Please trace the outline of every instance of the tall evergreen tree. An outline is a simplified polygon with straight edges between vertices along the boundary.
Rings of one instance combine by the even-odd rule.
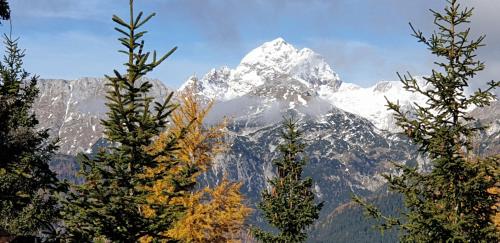
[[[5,20],[9,20],[10,18],[10,8],[8,3],[7,0],[0,0],[0,19]]]
[[[262,200],[258,206],[263,212],[263,214],[269,224],[275,227],[280,231],[276,234],[259,229],[253,229],[253,235],[259,240],[263,242],[272,242],[287,243],[304,242],[307,238],[306,230],[319,216],[323,203],[316,204],[314,201],[314,194],[311,189],[313,184],[312,178],[309,177],[302,180],[302,171],[307,161],[303,156],[305,145],[300,140],[303,133],[297,129],[297,121],[291,118],[286,118],[283,124],[284,129],[282,133],[283,143],[278,146],[282,156],[272,162],[277,167],[277,176],[269,181],[271,189],[262,192]]]
[[[124,36],[118,39],[125,49],[119,51],[127,56],[128,60],[124,65],[127,73],[123,74],[114,69],[114,76],[106,76],[108,90],[107,95],[108,118],[102,121],[106,138],[111,144],[109,148],[102,149],[93,159],[83,154],[78,157],[82,167],[81,174],[85,181],[82,185],[75,186],[65,205],[65,225],[69,237],[82,241],[88,241],[100,237],[116,242],[134,242],[146,235],[161,238],[162,232],[172,224],[177,209],[168,205],[158,205],[154,208],[156,213],[154,217],[145,214],[142,210],[147,194],[145,187],[152,185],[152,178],[145,178],[144,172],[159,165],[155,158],[161,156],[170,157],[176,145],[176,137],[172,136],[168,138],[160,152],[153,154],[147,152],[145,148],[151,144],[154,138],[158,136],[165,130],[168,118],[175,107],[170,101],[172,93],[162,103],[154,102],[152,97],[148,94],[152,87],[151,83],[141,78],[159,65],[177,49],[175,48],[159,58],[155,53],[146,52],[142,38],[146,32],[140,29],[156,14],[151,14],[144,18],[143,13],[134,14],[134,1],[130,0],[130,18],[128,23],[116,15],[111,19],[120,26],[114,29]],[[155,177],[166,176],[160,173]]]
[[[437,56],[436,67],[429,77],[424,77],[426,84],[432,88],[424,89],[410,74],[399,77],[406,90],[426,96],[428,101],[422,106],[415,104],[415,112],[411,114],[402,110],[398,103],[388,102],[389,109],[394,111],[397,123],[412,142],[419,146],[419,151],[430,160],[432,169],[426,170],[417,166],[396,165],[401,175],[386,175],[390,190],[403,194],[407,211],[400,217],[385,217],[377,208],[366,204],[359,198],[354,199],[365,205],[369,214],[383,221],[381,228],[401,227],[401,240],[405,242],[499,242],[500,238],[491,219],[495,212],[494,206],[499,199],[498,194],[491,193],[491,189],[500,181],[500,156],[480,158],[473,151],[474,134],[485,127],[476,127],[475,119],[466,112],[472,106],[482,107],[489,105],[494,98],[493,90],[500,85],[498,81],[490,81],[486,90],[479,90],[469,96],[465,93],[471,79],[480,71],[484,69],[484,63],[475,59],[477,49],[482,46],[484,35],[475,40],[470,40],[470,29],[465,26],[472,16],[473,8],[462,8],[457,0],[450,0],[442,13],[432,11],[438,29],[429,39],[412,27],[413,32],[418,41],[424,43],[433,54]]]
[[[6,54],[0,64],[0,216],[0,231],[5,231],[10,234],[21,236],[31,236],[38,235],[44,230],[50,230],[51,226],[57,215],[56,207],[57,203],[56,196],[57,191],[62,188],[54,173],[50,169],[48,163],[57,148],[54,141],[49,141],[48,130],[40,130],[36,128],[38,121],[32,111],[33,103],[38,94],[37,84],[38,76],[32,76],[23,69],[23,59],[25,52],[18,47],[17,40],[4,35],[4,42],[6,49]]]

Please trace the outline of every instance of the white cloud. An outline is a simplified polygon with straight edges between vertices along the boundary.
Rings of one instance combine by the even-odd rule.
[[[32,17],[60,18],[79,19],[99,19],[98,17],[106,16],[108,21],[110,12],[116,5],[116,0],[61,0],[17,0],[10,3],[14,17],[18,16],[23,17],[27,16]]]
[[[333,69],[338,72],[340,76],[344,81],[358,84],[364,86],[369,86],[376,82],[383,80],[397,80],[396,72],[404,72],[408,71],[416,75],[421,75],[431,71],[427,63],[431,62],[424,48],[419,53],[418,48],[396,47],[388,49],[371,43],[354,40],[334,40],[330,39],[310,38],[304,45],[310,47],[318,53],[325,57],[327,61],[331,64]]]

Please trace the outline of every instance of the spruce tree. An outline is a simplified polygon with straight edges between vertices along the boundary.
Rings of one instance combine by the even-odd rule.
[[[314,194],[312,191],[313,180],[309,177],[302,179],[303,168],[307,162],[303,156],[305,145],[301,141],[302,132],[297,129],[297,121],[291,118],[286,118],[283,123],[284,128],[282,132],[283,143],[278,146],[282,156],[272,162],[277,167],[277,176],[269,180],[270,190],[266,190],[262,192],[262,200],[258,206],[263,212],[263,214],[268,223],[279,230],[278,235],[271,232],[267,232],[261,229],[253,229],[253,234],[260,242],[275,242],[284,243],[305,242],[307,238],[306,230],[319,216],[323,203],[316,204],[314,201]]]
[[[8,3],[7,0],[0,0],[0,19],[5,20],[9,20],[10,18],[10,8]]]
[[[33,103],[39,92],[37,86],[38,76],[32,76],[23,69],[23,59],[25,52],[19,48],[17,40],[5,35],[4,40],[6,54],[0,64],[0,216],[0,231],[4,231],[12,235],[23,236],[39,236],[42,231],[52,230],[52,224],[57,217],[57,202],[56,195],[59,190],[63,188],[56,177],[55,173],[50,170],[49,162],[56,149],[55,141],[50,141],[48,130],[40,130],[36,128],[38,121],[32,110]]]
[[[484,63],[476,60],[476,50],[483,45],[484,35],[474,40],[470,40],[470,30],[467,26],[474,9],[461,7],[457,0],[450,0],[442,13],[433,11],[437,31],[428,38],[412,27],[415,37],[429,49],[437,57],[436,66],[431,75],[424,78],[425,84],[431,88],[425,89],[410,74],[402,76],[398,74],[405,89],[411,92],[420,94],[428,98],[425,105],[414,104],[415,112],[404,112],[398,103],[388,102],[388,108],[394,112],[397,124],[414,144],[418,146],[421,154],[429,160],[432,168],[428,171],[417,166],[397,165],[400,175],[386,175],[390,190],[400,193],[404,196],[406,211],[401,217],[386,217],[376,208],[363,202],[360,198],[354,199],[366,207],[369,214],[383,221],[381,228],[399,227],[401,231],[401,241],[406,242],[499,242],[500,238],[491,219],[495,212],[495,203],[500,199],[490,191],[500,179],[500,156],[478,157],[473,149],[474,137],[483,127],[478,127],[475,119],[468,114],[467,110],[473,106],[482,107],[489,105],[494,98],[493,90],[500,85],[498,81],[490,81],[484,91],[480,89],[469,96],[466,91],[471,78],[475,77],[476,73],[484,69]]]
[[[146,32],[142,28],[155,14],[144,17],[143,13],[134,14],[134,1],[129,0],[130,18],[128,22],[114,15],[112,19],[120,27],[114,28],[123,36],[118,40],[126,49],[118,51],[127,56],[127,61],[124,65],[126,69],[125,75],[114,69],[114,76],[106,76],[108,89],[107,96],[108,118],[102,121],[105,135],[111,146],[103,149],[94,157],[80,154],[79,159],[82,168],[80,172],[85,182],[81,185],[75,185],[65,204],[65,226],[68,237],[78,241],[91,241],[97,237],[116,242],[137,242],[142,236],[164,237],[161,233],[170,227],[179,212],[179,208],[168,205],[155,205],[155,216],[151,217],[143,212],[143,206],[147,204],[145,187],[150,186],[154,180],[144,177],[145,171],[160,165],[155,159],[161,156],[170,157],[175,148],[177,136],[169,136],[160,152],[153,154],[147,152],[146,147],[166,129],[168,118],[175,107],[171,102],[172,92],[162,103],[154,102],[152,97],[148,94],[153,84],[142,78],[159,65],[177,49],[175,48],[158,58],[155,52],[146,52],[143,37]],[[159,173],[155,177],[160,178],[165,174]]]

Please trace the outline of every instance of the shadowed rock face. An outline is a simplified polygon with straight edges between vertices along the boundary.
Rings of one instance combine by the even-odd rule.
[[[381,177],[381,173],[390,171],[389,161],[400,162],[415,161],[415,155],[412,148],[399,138],[378,132],[369,121],[352,114],[333,108],[324,115],[315,116],[305,114],[297,110],[291,110],[286,107],[279,114],[292,113],[301,119],[299,127],[304,133],[304,141],[307,145],[306,152],[309,162],[305,170],[305,175],[313,178],[315,183],[314,187],[319,199],[326,202],[323,212],[328,212],[340,204],[350,200],[353,192],[364,195],[368,194],[380,188],[384,182]],[[264,119],[265,112],[258,114],[251,114],[247,116],[241,116],[230,123],[229,128],[231,132],[227,139],[231,149],[217,160],[211,172],[202,179],[209,184],[215,184],[224,172],[231,178],[244,182],[243,190],[253,204],[260,198],[260,191],[267,187],[266,179],[274,176],[272,161],[280,155],[277,146],[280,141],[281,125],[279,120],[263,125],[260,121]]]
[[[34,107],[37,117],[40,122],[39,126],[43,129],[49,129],[52,136],[60,138],[59,147],[60,145],[59,153],[67,155],[75,155],[80,152],[89,152],[91,147],[98,139],[102,137],[103,129],[100,122],[106,116],[107,108],[105,104],[106,87],[104,78],[82,78],[77,80],[40,80],[38,84],[40,91],[39,96],[35,103]],[[154,84],[150,94],[158,100],[163,100],[168,94],[171,91],[158,80],[149,80]]]

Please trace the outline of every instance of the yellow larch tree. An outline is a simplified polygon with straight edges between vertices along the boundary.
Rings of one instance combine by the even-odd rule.
[[[494,206],[492,206],[493,212],[491,216],[491,220],[495,226],[498,234],[500,235],[500,181],[498,180],[500,177],[500,156],[498,153],[494,158],[495,163],[491,166],[494,167],[493,172],[493,176],[492,180],[495,180],[495,185],[492,187],[488,188],[488,192],[494,199],[495,197],[496,202]]]
[[[496,186],[489,189],[488,190],[489,193],[493,195],[497,198],[497,202],[493,208],[495,209],[495,213],[491,216],[492,220],[495,225],[498,232],[500,233],[500,187]]]
[[[146,148],[148,153],[157,155],[158,166],[143,175],[153,179],[153,184],[145,189],[150,192],[146,199],[146,204],[141,210],[145,215],[154,216],[156,212],[155,207],[169,207],[180,208],[169,216],[177,221],[172,228],[165,230],[164,236],[184,242],[237,242],[244,225],[244,221],[251,211],[243,202],[244,198],[240,192],[241,183],[231,182],[225,179],[213,189],[207,188],[196,191],[192,191],[198,176],[209,169],[215,157],[227,148],[224,139],[226,132],[226,121],[212,126],[205,126],[204,121],[213,104],[212,100],[204,107],[190,88],[179,94],[180,105],[171,116],[172,125],[168,131],[159,136],[157,140],[150,146]],[[177,141],[178,149],[172,156],[161,156],[162,151],[171,140],[172,136],[182,138]],[[142,242],[149,242],[153,240],[153,236],[143,237]]]
[[[245,219],[251,211],[243,202],[240,191],[241,183],[234,183],[230,182],[225,178],[221,183],[213,189],[207,188],[199,192],[194,193],[190,198],[187,213],[175,225],[173,229],[168,232],[170,237],[187,242],[194,242],[198,243],[209,242],[241,242],[243,224]]]

